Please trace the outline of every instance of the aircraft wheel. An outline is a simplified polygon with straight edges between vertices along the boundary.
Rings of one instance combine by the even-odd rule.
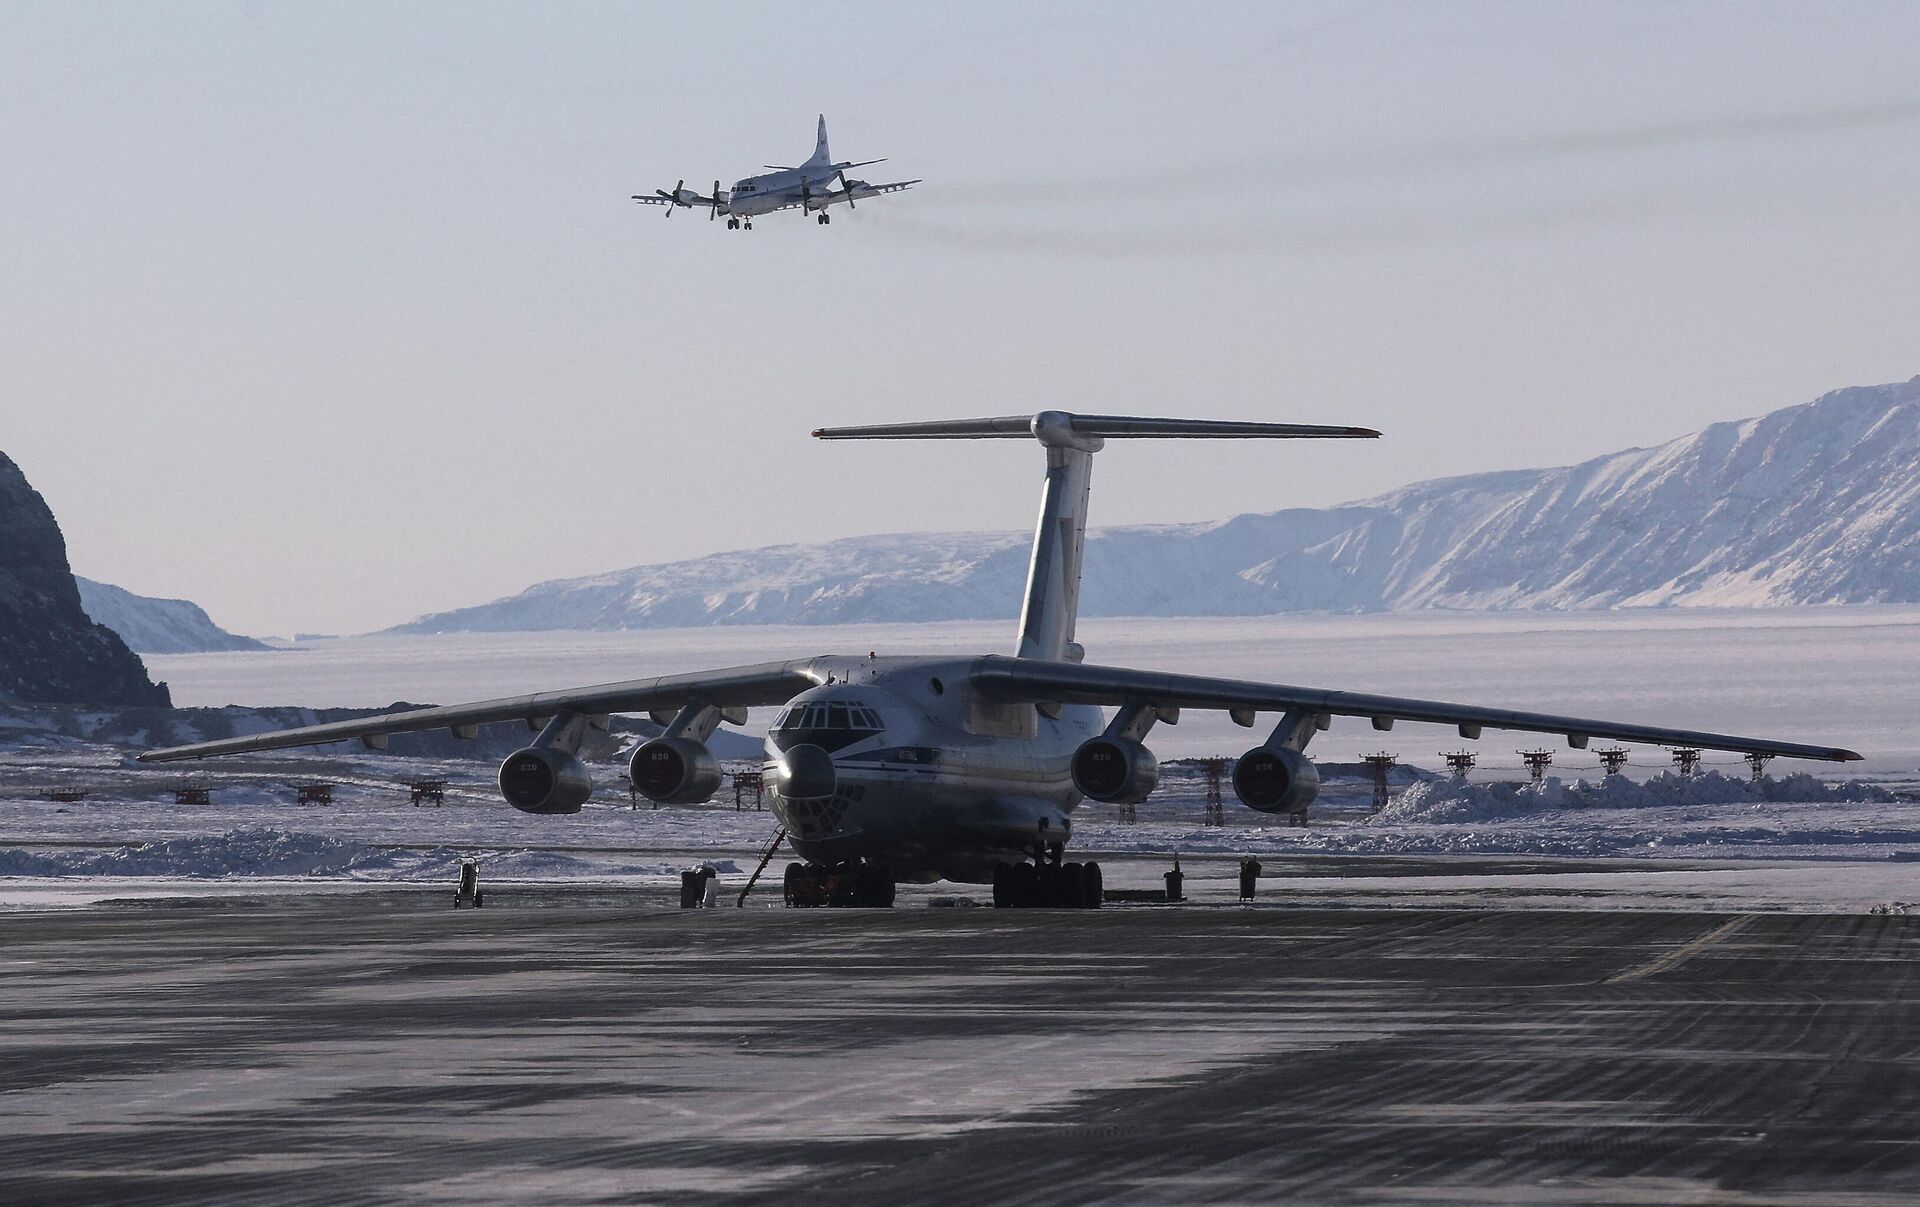
[[[801,863],[791,861],[786,867],[783,879],[783,894],[785,905],[790,908],[803,904],[800,899],[804,892],[805,869]]]
[[[1071,862],[1061,865],[1056,874],[1057,905],[1062,908],[1075,909],[1084,907],[1084,868],[1080,863]]]
[[[1039,880],[1037,871],[1034,866],[1023,862],[1012,866],[1009,878],[1011,902],[1014,908],[1031,908],[1038,903]]]
[[[997,909],[1012,908],[1015,904],[1013,897],[1013,867],[1005,863],[996,863],[993,870],[992,883],[993,906]]]
[[[1042,863],[1034,866],[1031,904],[1038,908],[1055,908],[1059,902],[1060,871],[1058,866]]]
[[[883,866],[868,864],[861,866],[855,876],[852,905],[864,908],[891,908],[894,896],[894,886],[890,872]]]
[[[1103,902],[1103,875],[1098,862],[1090,861],[1083,865],[1082,878],[1082,887],[1083,895],[1081,904],[1083,908],[1094,909],[1100,908]]]

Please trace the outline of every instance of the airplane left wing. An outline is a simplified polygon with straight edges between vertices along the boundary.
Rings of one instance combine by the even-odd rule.
[[[1245,725],[1260,711],[1367,717],[1381,730],[1400,720],[1456,725],[1463,737],[1478,738],[1482,727],[1561,735],[1578,748],[1591,738],[1833,761],[1858,761],[1862,756],[1853,750],[1715,733],[1358,693],[1083,664],[990,656],[975,661],[970,678],[975,689],[998,699],[1037,703],[1077,703],[1115,706],[1136,702],[1159,707],[1227,711]]]
[[[826,671],[817,671],[811,661],[794,661],[629,681],[442,707],[431,707],[148,751],[138,756],[141,762],[165,762],[361,739],[371,746],[386,735],[444,728],[470,736],[472,726],[508,720],[537,720],[565,712],[587,716],[668,709],[695,702],[728,709],[783,704],[795,695],[824,681]]]

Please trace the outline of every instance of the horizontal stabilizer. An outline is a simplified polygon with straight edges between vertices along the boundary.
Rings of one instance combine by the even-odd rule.
[[[812,434],[820,439],[937,439],[1038,438],[1043,427],[1064,423],[1075,436],[1086,438],[1378,438],[1382,433],[1365,427],[1121,416],[1081,415],[1044,411],[1040,414],[816,429]]]

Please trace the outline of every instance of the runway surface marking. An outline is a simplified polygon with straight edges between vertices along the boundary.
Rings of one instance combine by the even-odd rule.
[[[1755,915],[1745,915],[1728,922],[1658,958],[1608,978],[1608,983],[1622,983],[1648,978],[1676,968],[1723,940],[1747,928],[1755,919]]]

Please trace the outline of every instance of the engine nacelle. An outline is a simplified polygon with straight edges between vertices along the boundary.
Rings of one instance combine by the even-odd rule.
[[[1232,774],[1232,783],[1237,798],[1249,808],[1265,813],[1284,813],[1303,812],[1318,794],[1321,779],[1316,765],[1301,753],[1290,749],[1262,747],[1249,751],[1237,761]]]
[[[1128,739],[1102,736],[1090,739],[1077,749],[1070,764],[1074,786],[1087,798],[1104,803],[1137,803],[1145,800],[1158,784],[1158,766],[1156,757],[1141,743]]]
[[[529,747],[509,755],[500,766],[498,780],[502,796],[516,808],[528,814],[576,814],[592,794],[592,782],[587,767],[574,755],[546,747]]]
[[[708,801],[720,785],[722,773],[717,761],[704,744],[685,737],[663,736],[649,740],[635,749],[629,764],[630,780],[635,790],[656,804],[688,804]]]

